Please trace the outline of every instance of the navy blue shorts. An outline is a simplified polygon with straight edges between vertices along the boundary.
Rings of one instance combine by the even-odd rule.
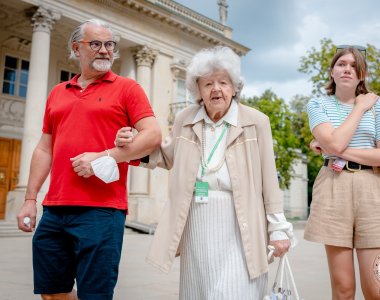
[[[42,217],[35,232],[33,241],[34,294],[46,294],[67,293],[72,291],[74,283],[76,279],[78,297],[82,300],[104,300],[112,299],[114,290],[117,280],[123,240],[125,220],[125,211],[109,208],[78,207],[61,206],[57,207],[44,207]]]

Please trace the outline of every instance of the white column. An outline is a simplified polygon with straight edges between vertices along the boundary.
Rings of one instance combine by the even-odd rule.
[[[150,196],[149,186],[150,184],[150,171],[142,168],[130,167],[129,198],[129,215],[127,219],[127,222],[135,221],[146,224],[151,224],[154,219],[154,211],[155,205],[154,201]],[[136,72],[135,71],[137,81],[141,85],[149,99],[151,99],[151,88],[152,66],[157,55],[157,51],[151,49],[146,46],[139,46],[130,50],[135,60]],[[121,65],[125,70],[129,70],[126,63]]]
[[[136,71],[134,58],[132,53],[130,49],[125,49],[127,50],[122,50],[120,53],[120,76],[131,78],[136,80]]]
[[[136,74],[135,61],[132,53],[131,52],[130,48],[126,49],[124,49],[120,51],[120,76],[131,78],[135,80],[136,80]],[[133,168],[129,168],[128,176],[127,181],[127,190],[130,191],[131,175],[132,171],[130,170]]]
[[[136,80],[141,85],[149,99],[151,98],[151,69],[158,52],[146,46],[139,46],[135,48],[134,47],[133,51],[136,62],[137,68],[137,76]],[[149,171],[145,169],[139,168],[131,168],[130,195],[149,195]]]
[[[24,118],[24,122],[19,179],[16,191],[17,196],[9,193],[7,198],[7,213],[15,210],[22,205],[23,198],[28,180],[30,164],[33,151],[37,144],[41,136],[43,119],[47,94],[48,82],[48,75],[50,52],[50,36],[52,28],[55,22],[60,19],[60,14],[51,11],[45,8],[40,6],[31,18],[31,23],[33,28],[28,85]]]

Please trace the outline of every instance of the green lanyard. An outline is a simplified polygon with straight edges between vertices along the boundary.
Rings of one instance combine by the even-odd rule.
[[[339,117],[340,122],[339,127],[343,122],[340,108],[340,104],[337,99],[335,95],[334,96],[335,102],[337,110]]]
[[[203,178],[205,171],[215,152],[221,141],[227,130],[230,126],[230,124],[226,123],[223,129],[223,130],[218,139],[213,147],[212,151],[210,153],[206,162],[202,161],[204,160],[202,158],[201,165],[202,169],[201,174],[201,178]],[[201,145],[205,148],[205,137],[203,137],[203,145]],[[205,152],[205,149],[204,149],[201,150]],[[204,134],[205,136],[205,131]]]

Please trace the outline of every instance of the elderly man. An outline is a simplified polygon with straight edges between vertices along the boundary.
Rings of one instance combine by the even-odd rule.
[[[34,293],[41,294],[42,299],[78,299],[73,287],[76,280],[78,296],[81,300],[112,299],[117,279],[122,245],[125,217],[127,210],[126,180],[128,167],[127,163],[116,163],[134,160],[149,154],[161,144],[161,133],[148,100],[141,87],[133,80],[121,77],[109,71],[117,55],[115,35],[109,25],[99,20],[90,20],[83,23],[74,30],[69,41],[71,57],[79,60],[81,72],[70,81],[59,84],[52,89],[47,101],[41,138],[33,153],[24,204],[18,216],[18,227],[25,232],[33,231],[36,224],[36,199],[38,191],[50,172],[50,186],[43,202],[43,214],[33,238]],[[138,133],[128,147],[123,149],[114,147],[114,138],[117,131],[122,126],[134,127]],[[104,163],[109,166],[109,173],[98,167]],[[30,219],[29,225],[24,219]]]

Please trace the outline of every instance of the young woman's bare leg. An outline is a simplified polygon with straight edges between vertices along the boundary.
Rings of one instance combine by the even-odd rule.
[[[355,277],[353,255],[353,249],[349,248],[325,245],[330,275],[332,291],[332,300],[354,300],[355,296]]]

